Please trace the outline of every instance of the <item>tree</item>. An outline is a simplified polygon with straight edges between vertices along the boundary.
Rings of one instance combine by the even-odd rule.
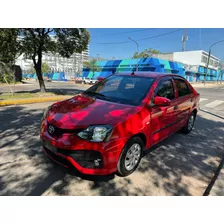
[[[101,71],[101,68],[96,64],[97,60],[96,59],[92,59],[92,60],[84,62],[83,64],[85,68],[87,68],[91,71],[93,72],[93,76],[94,78],[94,73],[97,72]]]
[[[11,83],[11,77],[13,80],[13,75],[14,73],[16,80],[14,81],[21,81],[22,79],[22,74],[20,66],[14,64],[17,57],[21,54],[21,48],[20,44],[17,40],[17,37],[19,33],[19,29],[9,29],[3,28],[1,29],[0,30],[0,62],[2,62],[1,67],[1,71],[3,72],[3,63],[5,68],[8,67],[8,73],[1,73],[2,77],[3,77],[4,74],[7,75]],[[9,69],[10,71],[10,76],[9,73]]]
[[[42,72],[46,74],[50,72],[50,68],[48,64],[45,62],[43,62],[42,65]]]
[[[145,49],[144,51],[139,53],[135,52],[132,58],[134,59],[137,58],[145,58],[152,57],[154,53],[155,54],[159,54],[160,52],[159,51],[155,49],[149,48],[150,49]]]
[[[90,37],[89,33],[86,29],[82,28],[23,28],[19,29],[20,33],[20,37],[18,41],[19,41],[22,48],[22,51],[27,59],[32,59],[39,83],[41,92],[45,92],[46,90],[42,74],[42,57],[43,53],[51,52],[55,53],[59,53],[63,57],[69,58],[73,53],[80,53],[86,49],[88,45]]]
[[[0,61],[0,82],[6,82],[9,88],[13,95],[13,93],[14,93],[11,88],[9,84],[11,81],[12,83],[14,76],[13,78],[13,73],[12,68],[3,62]]]
[[[17,37],[19,33],[19,29],[13,29],[1,28],[0,31],[0,61],[10,66],[14,65],[16,57],[20,55],[21,49],[20,43],[17,41]]]
[[[46,74],[50,72],[50,68],[48,64],[45,62],[43,62],[42,65],[41,70],[42,68],[42,73],[45,73]],[[34,64],[30,64],[30,66],[27,72],[30,74],[32,74],[36,73],[35,69],[33,65]]]

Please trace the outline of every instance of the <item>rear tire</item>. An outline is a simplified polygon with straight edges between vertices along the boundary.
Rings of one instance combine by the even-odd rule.
[[[186,125],[181,129],[182,133],[187,134],[191,132],[194,126],[195,118],[196,118],[196,114],[193,112],[192,112],[188,120]]]
[[[123,149],[118,162],[117,167],[117,175],[123,177],[127,176],[134,172],[137,168],[141,160],[143,150],[145,146],[141,138],[137,136],[132,138],[128,141]]]

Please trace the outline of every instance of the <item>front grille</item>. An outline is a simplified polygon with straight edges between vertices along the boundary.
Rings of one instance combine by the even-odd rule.
[[[67,167],[69,167],[70,163],[65,159],[59,156],[58,156],[45,147],[43,145],[43,147],[46,152],[51,158],[57,162],[58,162]]]
[[[93,168],[91,169],[98,168],[102,168],[103,166],[103,161],[101,153],[97,151],[91,150],[66,150],[58,149],[58,152],[64,155],[69,156],[81,166],[85,168]]]

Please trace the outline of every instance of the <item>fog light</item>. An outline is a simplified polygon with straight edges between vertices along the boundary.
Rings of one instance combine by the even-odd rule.
[[[101,159],[98,159],[94,160],[94,163],[97,168],[98,166],[99,168],[100,164]]]

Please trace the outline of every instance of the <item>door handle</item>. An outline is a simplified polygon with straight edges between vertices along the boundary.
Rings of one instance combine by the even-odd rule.
[[[175,107],[174,105],[174,110],[177,110],[178,108],[177,104]]]

